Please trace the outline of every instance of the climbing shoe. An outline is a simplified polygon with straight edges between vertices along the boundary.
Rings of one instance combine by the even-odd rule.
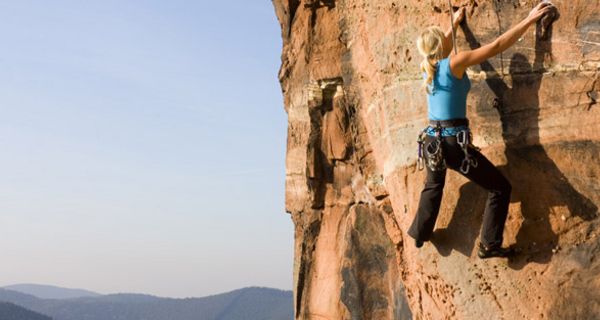
[[[495,246],[487,247],[480,243],[478,253],[478,257],[482,259],[490,258],[495,257],[509,257],[515,254],[514,249],[510,247],[508,248],[503,248],[499,245]]]

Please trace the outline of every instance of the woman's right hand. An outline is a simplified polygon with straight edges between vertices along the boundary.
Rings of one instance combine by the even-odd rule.
[[[536,22],[537,21],[554,6],[552,3],[546,1],[542,1],[531,10],[527,18],[529,20],[532,22]]]

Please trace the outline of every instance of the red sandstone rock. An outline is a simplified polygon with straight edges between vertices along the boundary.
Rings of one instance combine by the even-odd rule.
[[[413,218],[425,174],[416,169],[416,134],[426,125],[426,101],[421,88],[415,39],[420,29],[431,24],[448,25],[447,1],[391,0],[274,0],[275,10],[282,27],[283,47],[280,77],[289,124],[286,169],[286,207],[295,224],[294,294],[296,319],[407,319],[411,315],[416,319],[600,319],[600,233],[598,211],[600,204],[600,76],[600,3],[596,0],[555,1],[561,16],[546,33],[547,40],[537,40],[533,26],[518,43],[500,55],[468,71],[473,86],[467,103],[476,145],[511,180],[513,191],[505,235],[505,245],[515,244],[522,252],[510,261],[503,259],[478,260],[475,252],[486,193],[455,172],[449,172],[434,240],[418,250],[405,233]],[[491,41],[527,15],[536,1],[470,1],[453,1],[453,5],[469,7],[466,23],[457,33],[459,50]],[[494,99],[502,102],[496,109]]]

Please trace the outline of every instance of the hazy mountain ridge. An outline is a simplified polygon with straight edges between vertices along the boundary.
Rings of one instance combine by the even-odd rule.
[[[82,289],[66,288],[48,285],[30,284],[16,284],[3,287],[5,289],[15,291],[34,296],[39,298],[46,299],[67,299],[83,297],[96,297],[101,296],[101,294],[87,290]]]
[[[123,320],[214,320],[250,320],[255,319],[268,320],[293,319],[293,312],[292,291],[260,287],[248,287],[229,292],[198,298],[186,298],[182,299],[164,298],[149,295],[117,293],[95,297],[84,297],[69,299],[43,299],[10,290],[0,289],[0,301],[7,301],[38,312],[51,316],[56,320],[104,320],[108,319]]]
[[[52,320],[52,318],[24,308],[15,304],[7,302],[0,302],[0,319],[5,320]]]

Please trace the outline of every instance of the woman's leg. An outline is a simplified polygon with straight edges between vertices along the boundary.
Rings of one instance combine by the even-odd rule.
[[[504,227],[507,216],[510,201],[511,185],[498,169],[484,156],[478,151],[473,149],[469,149],[470,154],[476,158],[478,163],[477,167],[470,167],[468,173],[463,175],[488,191],[488,196],[483,217],[481,236],[481,243],[487,247],[498,247],[502,245]]]
[[[433,231],[440,207],[445,181],[446,170],[438,171],[433,171],[428,167],[426,165],[427,175],[425,185],[421,193],[418,209],[415,217],[408,231],[409,235],[418,241],[425,241],[429,240]]]

